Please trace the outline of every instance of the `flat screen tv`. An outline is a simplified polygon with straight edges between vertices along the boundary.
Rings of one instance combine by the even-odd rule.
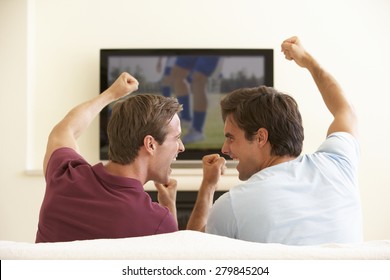
[[[100,93],[107,89],[122,71],[127,71],[140,81],[139,88],[136,94],[150,93],[176,97],[183,106],[183,110],[180,115],[182,126],[182,137],[185,147],[185,152],[180,153],[175,165],[180,166],[187,166],[193,164],[199,164],[204,155],[212,153],[219,153],[227,159],[231,159],[221,153],[221,148],[225,139],[223,132],[223,123],[220,112],[219,101],[226,94],[238,88],[247,87],[254,87],[262,85],[273,86],[274,73],[273,49],[100,49]],[[106,132],[106,128],[110,115],[110,104],[100,113],[100,160],[108,160],[108,142]]]

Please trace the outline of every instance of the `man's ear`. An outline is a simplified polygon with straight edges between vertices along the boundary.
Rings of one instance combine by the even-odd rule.
[[[262,146],[264,146],[268,141],[268,133],[267,129],[263,128],[259,128],[257,132],[257,136],[256,139],[257,143],[261,145]]]
[[[149,135],[147,135],[146,137],[145,135],[144,142],[144,146],[147,151],[152,154],[153,154],[156,148],[156,142],[153,136]]]

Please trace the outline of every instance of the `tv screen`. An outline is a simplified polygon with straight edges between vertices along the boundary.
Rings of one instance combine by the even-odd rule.
[[[176,97],[183,106],[183,110],[180,114],[182,126],[182,139],[185,146],[185,152],[179,154],[177,164],[199,162],[205,154],[218,153],[227,159],[231,159],[221,153],[221,148],[225,139],[223,132],[223,123],[220,112],[219,103],[222,97],[233,90],[244,87],[254,87],[262,85],[273,86],[273,49],[101,49],[100,54],[100,93],[108,88],[121,72],[126,71],[135,77],[139,82],[139,89],[135,94],[150,93]],[[100,113],[100,160],[108,160],[108,143],[106,129],[111,110],[111,104]]]

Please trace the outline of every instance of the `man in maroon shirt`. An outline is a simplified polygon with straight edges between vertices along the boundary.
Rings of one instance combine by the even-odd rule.
[[[176,192],[177,182],[170,178],[171,169],[170,164],[184,148],[181,138],[180,120],[177,114],[183,109],[176,99],[153,95],[141,94],[118,100],[138,89],[138,81],[127,73],[122,73],[108,89],[98,96],[72,109],[53,129],[49,136],[43,167],[46,181],[46,190],[40,213],[36,242],[54,242],[106,238],[119,238],[150,235],[171,232],[178,230],[176,214]],[[103,108],[116,100],[108,126],[109,144],[109,161],[105,164],[99,163],[92,166],[78,153],[77,140]],[[158,191],[158,203],[153,202],[142,186],[152,179]]]

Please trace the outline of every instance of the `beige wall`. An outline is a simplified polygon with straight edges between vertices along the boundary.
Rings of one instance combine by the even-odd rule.
[[[361,192],[365,222],[364,229],[366,240],[390,238],[390,176],[388,160],[390,152],[386,145],[390,135],[389,125],[390,113],[388,107],[390,92],[387,81],[390,75],[389,34],[390,18],[390,2],[386,0],[347,1],[329,0],[325,1],[201,0],[194,1],[172,0],[94,0],[0,0],[0,127],[1,131],[0,144],[2,150],[0,168],[0,239],[20,241],[34,241],[39,209],[44,192],[44,181],[40,171],[47,136],[52,126],[74,105],[98,94],[99,48],[129,48],[198,47],[251,48],[262,47],[275,49],[275,86],[279,89],[293,94],[299,102],[304,119],[306,138],[304,145],[304,152],[312,152],[324,138],[330,119],[329,113],[325,109],[307,72],[284,60],[279,51],[281,41],[291,35],[299,35],[305,45],[338,79],[356,106],[360,119],[362,157],[360,173]],[[98,161],[98,123],[97,120],[80,140],[80,147],[87,159],[93,162]],[[200,178],[200,170],[177,170],[175,174],[180,183],[180,188],[197,188]],[[220,187],[229,187],[238,182],[233,169],[224,179]]]

